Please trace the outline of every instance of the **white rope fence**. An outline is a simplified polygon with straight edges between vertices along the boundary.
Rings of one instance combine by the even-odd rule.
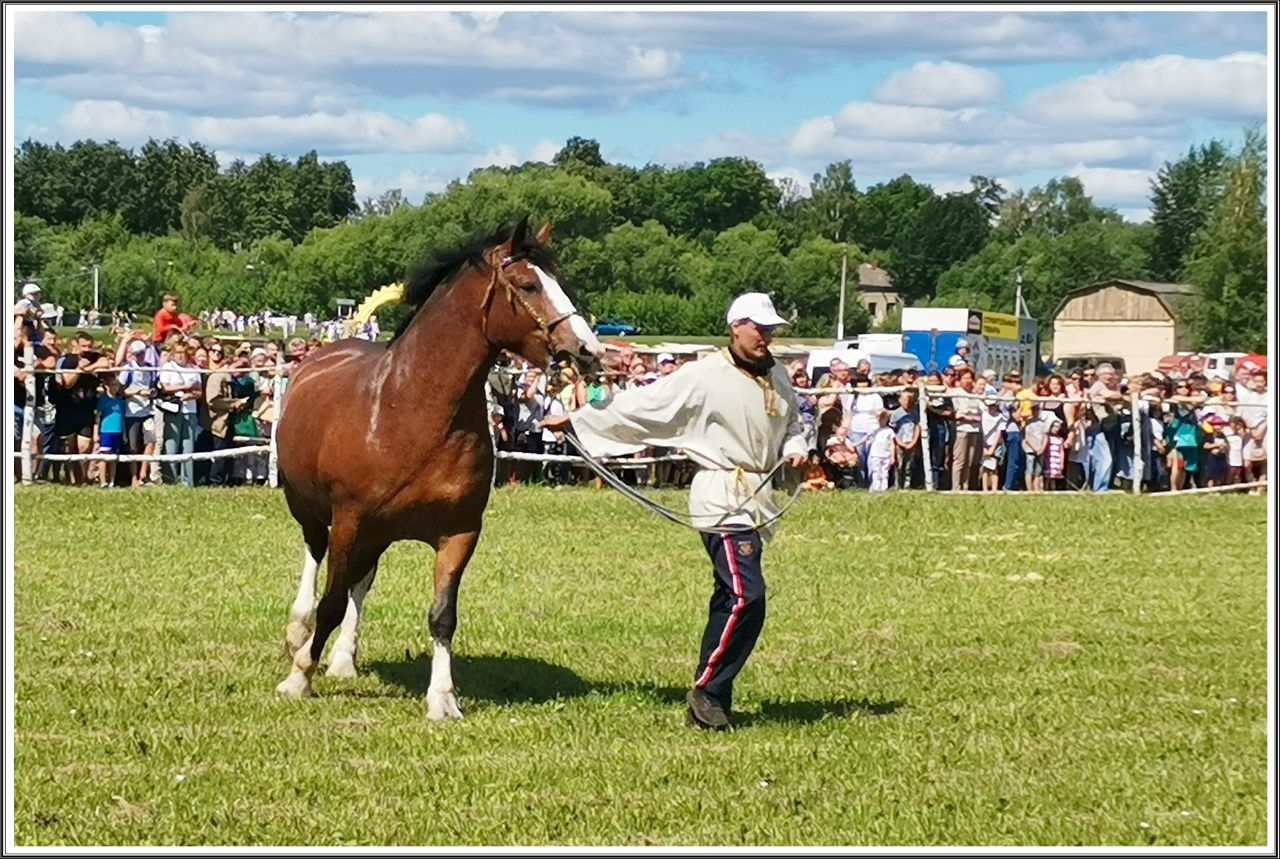
[[[269,436],[233,436],[238,446],[210,452],[137,454],[98,452],[79,454],[38,454],[33,450],[35,407],[25,408],[21,451],[23,484],[34,483],[35,459],[53,462],[92,461],[126,463],[169,463],[205,461],[264,454],[268,456],[268,485],[278,487],[277,427],[285,405],[285,358],[278,353],[274,367],[237,367],[238,374],[271,373],[276,414]],[[984,405],[993,401],[1006,408],[1028,403],[1096,407],[1105,403],[1096,398],[1077,396],[1016,396],[1006,393],[965,392],[938,386],[929,386],[922,380],[914,385],[863,387],[811,387],[795,389],[798,394],[817,396],[874,394],[885,395],[910,390],[916,392],[920,434],[919,442],[925,490],[939,491],[934,482],[929,409],[924,406],[931,399],[972,399]],[[1141,495],[1146,463],[1143,459],[1142,404],[1152,400],[1134,392],[1109,398],[1109,404],[1116,408],[1129,407],[1132,435],[1131,492]],[[77,368],[36,368],[33,345],[27,342],[24,352],[27,404],[35,404],[37,374],[74,374],[84,372]],[[584,458],[569,454],[532,453],[497,449],[494,456],[501,460],[586,465]],[[669,455],[601,458],[610,468],[644,468],[661,462],[687,462],[690,458],[679,453]],[[1267,486],[1265,480],[1150,494],[1161,495],[1209,494],[1254,489]],[[181,372],[208,375],[228,369],[182,366]],[[1192,405],[1204,404],[1203,398],[1167,397],[1162,401]],[[140,368],[127,366],[94,369],[95,373],[136,371]],[[1257,404],[1223,401],[1215,406],[1261,408]],[[523,375],[526,370],[500,366],[499,371],[514,375]],[[142,371],[158,375],[169,368],[145,367]],[[946,490],[958,494],[983,494],[958,490]]]

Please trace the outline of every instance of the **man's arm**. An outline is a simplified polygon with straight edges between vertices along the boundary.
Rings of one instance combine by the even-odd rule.
[[[646,446],[679,446],[682,436],[703,405],[704,397],[701,380],[696,373],[680,372],[666,377],[652,384],[620,391],[611,400],[587,404],[571,414],[544,419],[540,426],[554,430],[562,430],[571,424],[585,447],[595,455],[626,455],[638,452]]]

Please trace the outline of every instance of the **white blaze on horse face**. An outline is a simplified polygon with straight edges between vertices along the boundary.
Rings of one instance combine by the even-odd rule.
[[[569,322],[572,330],[590,353],[598,357],[604,354],[604,350],[586,321],[577,311],[575,307],[555,278],[545,272],[535,265],[531,267],[539,279],[545,292],[560,317],[570,313]]]

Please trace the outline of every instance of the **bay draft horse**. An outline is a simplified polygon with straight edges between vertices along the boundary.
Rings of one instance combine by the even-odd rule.
[[[289,382],[277,431],[278,474],[290,512],[301,527],[306,546],[298,594],[291,607],[285,642],[293,664],[277,693],[291,699],[313,695],[311,681],[331,632],[342,624],[329,664],[329,675],[354,677],[360,609],[376,574],[378,560],[392,541],[424,541],[435,550],[434,601],[427,620],[434,647],[426,702],[428,719],[461,718],[451,672],[451,642],[457,626],[457,598],[461,577],[477,543],[492,482],[494,460],[485,395],[486,376],[503,349],[543,368],[562,358],[592,369],[604,350],[556,280],[554,261],[547,245],[550,223],[529,237],[527,218],[473,246],[434,257],[434,262],[409,279],[404,300],[416,308],[388,345],[350,339],[321,348],[302,363]],[[316,573],[327,551],[329,560],[325,594],[315,603]]]

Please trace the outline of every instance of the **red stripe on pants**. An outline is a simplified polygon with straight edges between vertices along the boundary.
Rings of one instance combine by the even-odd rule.
[[[733,592],[737,599],[731,611],[730,617],[722,632],[716,648],[711,655],[703,672],[694,685],[701,688],[710,681],[713,671],[719,659],[724,652],[740,613],[746,604],[743,592],[739,570],[736,558],[736,551],[732,541],[728,535],[723,536],[728,565],[730,569]]]

